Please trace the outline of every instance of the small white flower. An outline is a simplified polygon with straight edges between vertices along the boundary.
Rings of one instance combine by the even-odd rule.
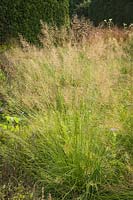
[[[110,131],[114,132],[119,130],[116,128],[112,128],[111,127]]]
[[[109,19],[109,22],[113,21],[111,20],[113,19]]]

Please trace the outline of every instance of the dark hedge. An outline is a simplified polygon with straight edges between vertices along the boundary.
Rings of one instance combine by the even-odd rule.
[[[125,23],[129,25],[131,23],[133,23],[133,0],[87,0],[83,2],[85,3],[78,4],[78,6],[73,9],[73,6],[72,8],[74,13],[77,13],[79,17],[84,16],[91,19],[94,23],[96,25],[97,25],[105,19],[107,20],[111,18],[113,21],[115,25],[122,26],[124,22]],[[77,0],[71,0],[72,2]]]
[[[17,34],[22,34],[28,41],[32,42],[36,42],[37,40],[37,35],[39,34],[40,30],[40,20],[52,25],[54,24],[58,26],[64,25],[68,25],[69,21],[69,0],[0,0],[0,37],[1,41],[3,41],[19,35]]]
[[[37,36],[40,32],[40,20],[48,23],[48,24],[60,26],[69,24],[69,13],[71,17],[75,14],[79,14],[79,17],[84,16],[94,22],[95,25],[98,25],[102,20],[112,18],[114,23],[121,26],[124,22],[128,24],[133,23],[133,0],[0,0],[0,42],[9,40],[10,38],[19,36],[17,34],[22,34],[28,41],[36,43],[37,41]],[[68,8],[70,4],[70,9]]]

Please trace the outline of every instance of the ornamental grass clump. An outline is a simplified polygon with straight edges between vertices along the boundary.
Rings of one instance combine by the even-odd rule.
[[[6,75],[1,74],[4,78],[0,79],[0,92],[3,96],[2,104],[0,104],[5,113],[2,117],[7,116],[11,119],[20,119],[18,129],[6,128],[0,127],[0,198],[21,199],[45,199],[45,198],[57,200],[62,199],[92,200],[97,199],[132,199],[132,142],[131,119],[131,69],[132,65],[131,60],[132,32],[128,30],[111,29],[89,28],[89,34],[85,36],[83,40],[75,39],[74,43],[72,31],[64,34],[64,40],[53,33],[58,32],[53,28],[52,32],[46,32],[45,26],[45,39],[41,38],[44,47],[38,49],[37,47],[29,45],[26,48],[17,46],[5,52],[6,57],[12,65],[14,69],[9,82]],[[0,121],[0,124],[7,123],[7,122]],[[46,39],[48,41],[46,46],[45,43]],[[127,39],[123,38],[128,35]]]

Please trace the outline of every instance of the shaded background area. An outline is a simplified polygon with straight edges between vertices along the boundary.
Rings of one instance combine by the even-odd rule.
[[[13,37],[17,37],[19,33],[24,36],[29,42],[37,43],[38,41],[37,36],[40,32],[41,25],[40,20],[52,25],[56,25],[59,27],[63,25],[68,26],[71,18],[76,14],[80,17],[84,16],[84,17],[88,18],[93,21],[94,25],[98,25],[102,20],[112,18],[114,24],[119,26],[123,26],[123,23],[130,24],[133,22],[133,0],[26,0],[28,1],[20,0],[1,0],[0,3],[0,42],[6,41]]]
[[[75,9],[74,7],[74,12],[78,14],[80,16],[84,16],[91,19],[94,23],[96,25],[97,25],[102,21],[105,19],[109,19],[109,18],[113,19],[113,23],[119,26],[121,26],[124,24],[122,23],[127,23],[128,25],[133,22],[133,1],[131,0],[90,0],[88,1],[82,1],[79,5],[77,2]]]

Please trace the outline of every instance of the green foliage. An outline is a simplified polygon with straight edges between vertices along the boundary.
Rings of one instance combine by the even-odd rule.
[[[0,117],[0,119],[2,122],[3,123],[0,122],[0,128],[6,130],[15,130],[13,131],[18,130],[19,130],[19,126],[21,121],[20,118],[16,117],[12,117],[12,116],[2,114]]]
[[[24,187],[22,183],[13,184],[11,181],[10,183],[6,184],[1,187],[0,188],[0,199],[3,200],[9,197],[10,196],[11,198],[9,199],[16,200],[33,200],[33,192]]]
[[[25,1],[21,0],[1,0],[0,13],[0,36],[1,40],[5,40],[14,37],[18,36],[18,34],[22,34],[28,41],[32,42],[36,42],[37,40],[37,35],[39,34],[41,26],[40,24],[40,20],[41,20],[48,23],[53,25],[54,24],[58,26],[67,25],[68,25],[69,21],[69,4],[68,0],[62,1],[63,0],[56,1],[58,0],[29,0]]]
[[[114,24],[120,25],[124,25],[122,24],[125,23],[129,24],[133,22],[133,16],[132,12],[133,8],[133,4],[132,0],[91,0],[89,1],[84,1],[84,3],[80,4],[79,5],[76,9],[75,11],[79,16],[83,16],[88,17],[93,21],[95,25],[97,25],[105,19],[113,19]]]
[[[0,82],[3,81],[5,81],[6,78],[2,70],[0,68]]]
[[[84,3],[84,0],[70,0],[70,14],[71,16],[74,15],[77,8],[81,3]]]

